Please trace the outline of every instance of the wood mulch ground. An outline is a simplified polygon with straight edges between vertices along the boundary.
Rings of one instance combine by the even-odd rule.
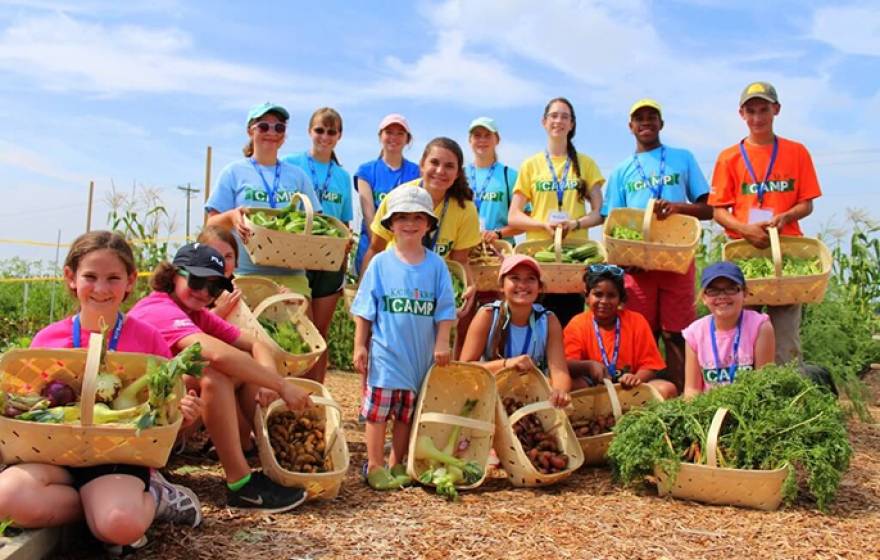
[[[562,483],[547,489],[513,489],[502,476],[490,478],[479,490],[464,493],[459,503],[448,503],[420,487],[382,494],[365,487],[358,474],[366,453],[362,430],[356,422],[360,378],[336,371],[328,376],[328,387],[342,407],[353,464],[336,501],[309,503],[288,514],[270,515],[227,509],[220,471],[215,462],[177,456],[167,470],[169,479],[192,487],[203,500],[204,524],[196,531],[158,524],[149,531],[150,545],[131,557],[182,560],[236,558],[316,559],[331,558],[516,558],[637,559],[646,558],[749,558],[880,558],[880,424],[869,425],[853,421],[850,426],[855,453],[830,514],[820,514],[806,499],[787,509],[768,513],[728,507],[715,507],[661,498],[653,490],[631,491],[614,486],[608,469],[585,468]],[[880,419],[880,372],[874,371],[866,379],[872,391],[874,417]]]

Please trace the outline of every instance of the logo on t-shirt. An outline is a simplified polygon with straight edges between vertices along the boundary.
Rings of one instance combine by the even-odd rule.
[[[480,200],[482,202],[501,202],[503,199],[503,193],[499,191],[492,191],[490,192],[485,192],[481,193]]]
[[[269,204],[268,195],[264,189],[245,184],[243,187],[244,200],[247,201],[257,202]],[[297,192],[295,191],[288,191],[279,189],[276,193],[275,198],[276,204],[289,204],[293,195]]]
[[[373,195],[375,205],[376,205],[377,208],[385,198],[386,197],[388,193],[380,193],[374,192]]]
[[[389,313],[418,315],[419,316],[433,316],[436,303],[435,295],[433,292],[417,289],[410,290],[405,288],[389,290],[389,294],[383,296],[383,310]]]
[[[434,248],[434,252],[440,256],[444,256],[448,254],[452,249],[453,244],[451,241],[442,243],[438,241]]]
[[[631,193],[646,189],[648,187],[642,179],[627,182],[625,186],[626,191]],[[678,185],[680,180],[680,173],[675,173],[673,174],[663,176],[663,186]],[[652,187],[659,185],[660,183],[659,177],[653,175],[650,180]]]
[[[321,200],[332,203],[342,203],[342,195],[335,192],[326,191],[322,193]]]
[[[535,192],[555,192],[556,189],[552,181],[547,180],[543,181],[535,181]],[[574,180],[567,180],[563,190],[577,190],[578,181]]]
[[[794,192],[795,188],[795,179],[782,180],[775,180],[767,181],[764,188],[765,192]],[[758,191],[758,183],[742,183],[741,188],[741,193],[744,195],[756,195]]]
[[[195,326],[193,322],[189,319],[175,319],[172,324],[172,328],[187,328]]]
[[[703,377],[706,384],[711,385],[726,385],[732,383],[733,381],[730,377],[728,368],[722,368],[718,369],[714,368],[709,368],[707,369],[703,369]],[[737,373],[744,371],[749,371],[753,370],[753,364],[737,365]]]

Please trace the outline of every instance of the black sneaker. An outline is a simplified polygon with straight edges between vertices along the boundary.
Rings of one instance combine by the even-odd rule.
[[[270,513],[277,513],[291,510],[303,503],[307,497],[303,489],[282,486],[274,482],[258,470],[251,474],[251,480],[243,487],[237,491],[232,491],[227,486],[227,503],[229,507],[260,509]]]
[[[202,520],[199,500],[192,490],[181,485],[173,484],[166,480],[158,470],[152,469],[151,473],[150,484],[157,489],[160,497],[156,510],[155,519],[172,523],[187,525],[194,528],[198,526]]]

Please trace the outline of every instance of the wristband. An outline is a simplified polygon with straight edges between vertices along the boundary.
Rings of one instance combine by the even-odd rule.
[[[579,230],[581,227],[581,225],[578,219],[574,219],[575,222],[574,231]]]
[[[500,229],[496,229],[498,230],[494,230],[494,232],[498,238],[499,240],[503,238],[502,230]]]

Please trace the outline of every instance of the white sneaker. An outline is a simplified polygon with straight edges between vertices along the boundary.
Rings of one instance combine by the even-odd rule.
[[[150,486],[157,488],[160,498],[157,504],[155,520],[188,525],[194,528],[202,522],[202,515],[200,509],[200,501],[192,490],[181,485],[171,483],[164,478],[158,470],[151,469]]]
[[[144,547],[149,543],[146,535],[142,535],[137,541],[128,545],[115,545],[107,543],[104,544],[104,549],[106,554],[111,557],[119,557]]]

